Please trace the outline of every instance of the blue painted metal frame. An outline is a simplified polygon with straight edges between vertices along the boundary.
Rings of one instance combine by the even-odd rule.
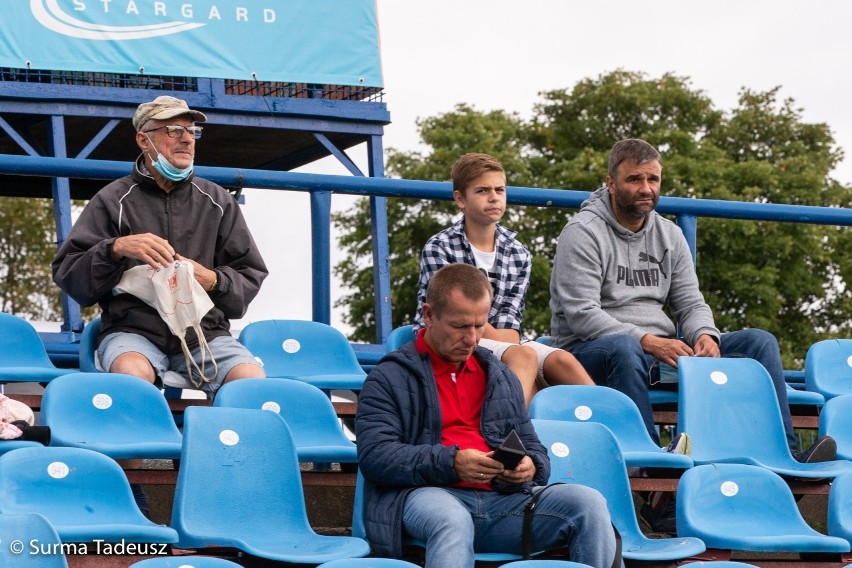
[[[248,187],[311,192],[312,224],[312,238],[314,250],[313,281],[313,314],[315,320],[330,323],[331,306],[330,291],[330,217],[331,195],[335,193],[370,196],[373,215],[373,230],[376,300],[377,344],[383,343],[391,328],[390,288],[385,197],[400,197],[447,200],[453,199],[450,183],[392,179],[378,177],[325,175],[198,166],[198,175],[224,185],[240,185]],[[710,217],[847,226],[852,225],[852,210],[849,209],[661,197],[657,211],[676,216],[695,256],[697,217]],[[0,155],[0,173],[7,174],[114,179],[128,172],[132,164],[124,162],[83,160],[64,158]],[[546,207],[578,208],[590,193],[586,191],[508,187],[506,196],[511,204]],[[371,176],[382,175],[380,140],[374,139],[369,148]],[[380,345],[361,346],[359,355],[363,363],[374,364],[383,352]],[[66,206],[61,199],[56,206]]]

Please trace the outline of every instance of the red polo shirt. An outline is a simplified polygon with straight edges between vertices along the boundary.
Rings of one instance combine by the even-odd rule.
[[[460,449],[477,449],[487,453],[491,450],[480,430],[482,406],[485,398],[487,382],[485,372],[475,357],[471,356],[461,366],[446,361],[433,352],[424,339],[425,328],[418,333],[415,344],[417,351],[421,354],[428,353],[435,377],[441,410],[442,424],[442,444],[446,446],[458,445]],[[490,486],[486,484],[459,482],[455,486],[490,490]]]

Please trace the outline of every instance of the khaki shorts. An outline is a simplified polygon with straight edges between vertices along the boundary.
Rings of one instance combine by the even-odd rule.
[[[142,335],[124,332],[116,332],[106,336],[98,347],[96,361],[96,365],[102,370],[109,369],[116,358],[125,352],[138,352],[149,360],[159,380],[165,385],[202,390],[211,400],[227,375],[236,365],[248,363],[262,367],[261,363],[241,344],[232,336],[222,336],[212,339],[209,344],[217,365],[218,375],[210,382],[203,382],[200,387],[195,387],[190,381],[183,352],[169,355],[162,352]],[[192,352],[193,357],[199,366],[201,363],[200,352],[196,347]],[[181,378],[185,381],[182,385]]]

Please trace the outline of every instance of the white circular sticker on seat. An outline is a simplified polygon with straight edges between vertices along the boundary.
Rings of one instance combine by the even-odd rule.
[[[725,384],[728,380],[728,376],[723,372],[719,371],[715,371],[710,374],[711,380],[715,383],[719,385]]]
[[[279,404],[274,401],[268,401],[263,403],[261,407],[262,410],[267,410],[279,414],[281,409]]]
[[[738,486],[736,482],[730,481],[726,481],[721,484],[720,489],[721,493],[726,496],[729,497],[735,496],[738,492]]]
[[[295,353],[300,350],[301,346],[299,341],[291,338],[284,341],[282,345],[284,351],[288,353]]]
[[[47,466],[47,473],[53,478],[58,479],[62,479],[68,475],[70,470],[66,464],[62,462],[53,462]]]
[[[589,406],[582,405],[575,408],[574,415],[578,420],[585,421],[590,419],[592,415],[592,410]]]
[[[110,408],[112,405],[112,398],[107,394],[101,393],[95,395],[92,400],[92,403],[94,407],[100,410],[104,410]]]
[[[551,451],[554,456],[561,458],[567,457],[569,455],[570,451],[567,445],[560,442],[556,442],[551,445]]]
[[[231,430],[223,430],[219,436],[220,441],[227,446],[231,446],[236,445],[239,441],[239,435],[235,431]]]

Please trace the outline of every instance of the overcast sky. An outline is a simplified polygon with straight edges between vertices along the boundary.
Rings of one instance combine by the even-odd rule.
[[[576,2],[569,0],[431,0],[424,2],[377,0],[386,102],[392,122],[385,130],[384,146],[410,151],[420,147],[415,120],[451,111],[457,103],[467,103],[482,111],[501,109],[529,117],[541,91],[571,88],[579,81],[621,68],[657,77],[667,72],[691,78],[692,86],[706,93],[720,110],[736,107],[739,88],[766,90],[781,85],[781,98],[794,98],[806,121],[828,123],[839,146],[852,152],[852,113],[849,109],[851,78],[847,68],[852,51],[852,3],[844,0],[797,1],[665,0],[640,3],[617,0]],[[245,319],[234,324],[237,329],[249,321],[274,318],[311,319],[309,229],[306,223],[308,195],[247,189],[245,212],[271,273]],[[833,173],[844,184],[852,184],[852,156]],[[342,168],[326,162],[300,170],[347,175]],[[351,205],[351,197],[334,197],[335,210]],[[351,156],[364,165],[364,152],[356,150]],[[339,310],[335,310],[333,325],[340,325]],[[340,286],[333,285],[335,301]]]

